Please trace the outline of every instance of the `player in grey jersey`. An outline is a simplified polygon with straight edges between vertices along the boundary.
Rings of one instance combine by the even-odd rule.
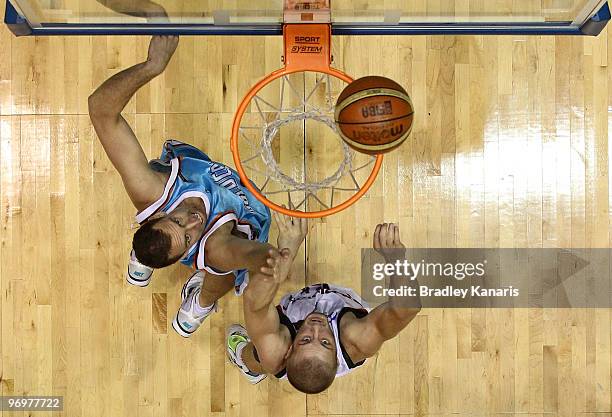
[[[368,306],[353,290],[328,284],[311,285],[299,291],[285,295],[278,306],[274,306],[273,301],[280,283],[286,279],[292,258],[291,253],[297,251],[306,234],[306,224],[304,220],[278,216],[279,234],[285,241],[279,244],[279,248],[286,248],[271,263],[271,269],[267,278],[251,282],[245,291],[243,300],[246,329],[236,324],[229,327],[227,334],[227,351],[230,359],[252,383],[258,383],[270,374],[280,378],[287,378],[296,389],[305,393],[319,393],[328,388],[337,376],[345,375],[364,363],[366,359],[376,354],[384,342],[393,338],[412,321],[421,308],[419,299],[394,298],[370,311]],[[374,233],[374,247],[390,263],[404,256],[397,224],[377,224]],[[392,276],[390,287],[400,286],[399,280]]]

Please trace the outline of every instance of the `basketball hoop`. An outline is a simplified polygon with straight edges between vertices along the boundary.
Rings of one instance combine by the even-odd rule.
[[[231,148],[236,168],[244,185],[257,199],[270,208],[293,217],[312,218],[328,216],[349,207],[365,194],[373,183],[382,165],[383,155],[372,156],[356,153],[347,146],[341,138],[334,120],[335,99],[344,86],[353,80],[349,75],[331,67],[331,26],[329,0],[297,1],[286,0],[285,4],[284,45],[284,67],[273,72],[253,86],[242,100],[236,112],[232,125]],[[282,137],[281,130],[290,125],[301,124],[306,138],[307,122],[319,124],[314,129],[318,131],[317,138],[337,137],[336,148],[328,151],[328,155],[337,155],[339,160],[338,167],[330,172],[318,172],[328,166],[314,168],[314,179],[309,179],[306,164],[307,149],[304,141],[302,167],[287,166],[286,161],[296,159],[290,156],[280,163],[276,155],[282,154],[282,147],[276,139]],[[316,144],[327,149],[331,146],[327,141]],[[327,132],[320,131],[320,127],[327,127]]]

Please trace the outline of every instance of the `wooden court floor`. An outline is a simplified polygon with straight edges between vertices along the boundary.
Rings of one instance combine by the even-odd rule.
[[[147,37],[14,38],[2,24],[0,28],[0,385],[1,395],[64,395],[66,417],[317,416],[611,416],[611,310],[424,310],[404,332],[359,370],[336,381],[327,393],[308,397],[294,391],[287,383],[270,379],[251,387],[224,358],[224,327],[241,319],[241,300],[231,295],[223,299],[220,310],[192,339],[183,340],[169,324],[179,305],[180,289],[190,271],[180,266],[156,272],[148,288],[129,287],[124,278],[131,239],[134,210],[95,136],[87,114],[87,97],[106,77],[146,57]],[[304,256],[299,258],[287,290],[323,280],[359,289],[359,249],[368,246],[376,222],[399,221],[405,244],[416,247],[610,247],[610,153],[607,140],[612,122],[612,71],[607,67],[612,38],[606,31],[599,38],[539,37],[341,37],[334,40],[335,65],[353,75],[382,74],[397,80],[411,92],[418,113],[410,142],[388,156],[374,188],[355,206],[338,215],[315,222]],[[229,129],[234,109],[249,85],[280,65],[281,40],[277,38],[185,37],[166,73],[142,89],[125,111],[149,157],[156,157],[165,138],[175,138],[200,146],[215,159],[230,164]],[[2,417],[28,414],[3,412]]]

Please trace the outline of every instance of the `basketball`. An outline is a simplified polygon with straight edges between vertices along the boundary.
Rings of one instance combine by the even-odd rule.
[[[352,82],[342,91],[337,101],[335,113],[335,120],[339,128],[340,136],[349,146],[358,151],[369,154],[377,154],[389,152],[402,144],[411,133],[413,118],[413,106],[409,95],[399,84],[388,78],[377,76],[366,76]]]

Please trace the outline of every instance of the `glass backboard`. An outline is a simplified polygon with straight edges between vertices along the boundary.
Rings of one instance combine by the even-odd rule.
[[[8,0],[5,21],[18,34],[141,34],[169,33],[188,34],[221,34],[270,35],[282,33],[284,0],[159,0],[154,3],[147,0]],[[448,33],[463,34],[487,33],[546,34],[597,34],[605,25],[610,15],[606,0],[597,0],[331,0],[332,33],[337,34],[438,34]]]

